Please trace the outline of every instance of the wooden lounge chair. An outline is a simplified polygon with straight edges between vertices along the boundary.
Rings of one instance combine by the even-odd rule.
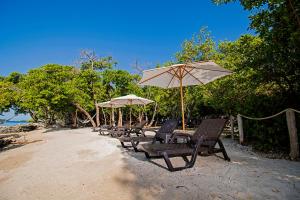
[[[155,132],[155,136],[146,136],[145,134],[141,136],[136,137],[124,136],[118,138],[123,148],[133,147],[136,152],[138,152],[137,145],[141,142],[150,142],[154,143],[158,142],[163,143],[168,143],[167,138],[168,134],[170,136],[177,127],[178,123],[178,120],[170,119],[172,120],[168,120],[157,130],[152,130]],[[131,145],[126,145],[123,143],[131,143]]]
[[[119,137],[125,134],[125,132],[129,131],[130,129],[130,122],[125,122],[124,126],[118,126],[113,129],[108,131],[112,138],[113,137]]]
[[[176,171],[184,169],[193,167],[195,163],[198,154],[202,154],[204,153],[210,155],[221,152],[223,155],[225,160],[230,161],[223,144],[219,138],[222,132],[225,125],[226,121],[225,119],[204,119],[193,135],[185,134],[189,141],[186,143],[179,143],[157,144],[142,144],[140,150],[144,151],[147,158],[163,158],[165,161],[170,172],[171,171]],[[169,158],[173,157],[182,157],[186,164],[182,167],[173,167],[173,166]],[[215,148],[217,142],[220,148]],[[179,133],[178,136],[182,137],[184,135]],[[186,156],[191,156],[190,161]],[[172,139],[176,138],[176,132]]]
[[[144,134],[143,129],[143,128],[147,122],[145,121],[141,121],[130,127],[130,123],[128,122],[126,122],[124,126],[120,127],[116,127],[108,132],[113,137],[130,136],[132,134],[141,135],[139,134]]]
[[[137,136],[141,136],[139,135],[145,136],[144,129],[143,129],[147,122],[146,120],[142,120],[142,121],[138,123],[133,126],[128,130],[125,132],[125,136],[131,136],[129,135],[133,134]]]
[[[99,135],[109,135],[110,133],[108,132],[116,129],[116,126],[114,125],[102,125],[101,127],[100,125],[98,132],[99,130]]]

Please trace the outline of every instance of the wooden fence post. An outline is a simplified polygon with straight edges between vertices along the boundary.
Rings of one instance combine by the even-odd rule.
[[[288,127],[290,142],[290,154],[289,154],[291,159],[294,160],[298,158],[299,158],[299,149],[298,138],[296,125],[295,114],[293,110],[292,109],[288,109],[286,112],[287,125]]]
[[[243,144],[244,142],[244,138],[243,125],[242,118],[240,114],[237,115],[238,128],[239,132],[239,136],[240,144]]]
[[[234,139],[234,118],[231,114],[230,116],[230,120],[231,132],[231,138]]]

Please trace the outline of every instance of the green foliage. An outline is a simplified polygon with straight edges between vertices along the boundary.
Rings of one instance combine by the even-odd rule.
[[[251,60],[250,64],[255,71],[259,72],[260,76],[258,78],[259,82],[275,84],[279,87],[281,93],[287,97],[288,101],[286,106],[299,107],[297,100],[300,96],[299,82],[300,78],[300,5],[299,1],[289,0],[286,1],[282,0],[254,0],[256,1],[248,0],[240,0],[241,5],[247,10],[251,11],[250,19],[251,21],[250,27],[256,31],[263,42],[256,50],[255,59]],[[233,0],[215,0],[216,3],[227,3]]]
[[[25,75],[19,85],[21,92],[19,99],[18,105],[25,110],[29,112],[34,114],[38,119],[46,121],[46,123],[53,123],[58,115],[62,115],[72,109],[68,82],[73,79],[74,69],[73,67],[57,65],[55,64],[50,64],[39,68],[31,70]]]
[[[5,80],[14,84],[16,84],[20,82],[22,80],[23,74],[17,72],[13,72],[10,74],[6,77],[5,76]]]
[[[4,112],[10,111],[8,110],[12,107],[14,100],[15,102],[15,92],[14,85],[12,83],[4,81],[0,81],[0,114]]]
[[[208,85],[207,88],[209,92],[210,98],[208,99],[210,104],[217,109],[222,109],[225,113],[229,113],[235,115],[238,113],[247,113],[247,105],[251,102],[253,97],[264,91],[257,90],[261,83],[256,79],[259,75],[249,64],[255,57],[254,53],[261,43],[260,38],[253,36],[245,35],[233,42],[221,42],[218,48],[219,50],[216,61],[222,66],[226,68],[230,69],[235,72],[227,77],[218,80]]]
[[[250,28],[256,31],[258,35],[256,41],[248,41],[249,49],[246,45],[239,46],[238,41],[220,46],[223,56],[219,62],[226,64],[226,59],[230,63],[235,64],[239,73],[245,72],[243,77],[238,78],[238,74],[231,76],[236,81],[224,80],[227,85],[233,85],[232,94],[237,94],[237,86],[234,82],[240,80],[238,86],[242,86],[240,91],[241,97],[245,97],[242,92],[244,87],[245,92],[249,86],[246,98],[239,100],[235,98],[232,100],[237,100],[237,105],[234,106],[229,104],[225,107],[244,114],[258,117],[270,115],[288,107],[299,109],[300,87],[299,89],[300,71],[300,9],[300,5],[299,1],[289,0],[285,1],[281,0],[240,0],[241,5],[247,10],[251,12],[250,17]],[[268,150],[276,148],[282,149],[282,144],[288,147],[288,135],[285,120],[276,118],[268,122],[264,122],[258,123],[250,122],[247,131],[249,142],[255,141],[255,148]],[[234,0],[215,0],[214,3],[228,3]],[[241,60],[235,63],[234,59],[240,60],[235,56],[241,56]],[[232,56],[230,49],[238,55]],[[246,55],[243,53],[242,46],[244,46]],[[233,60],[228,60],[231,56]],[[221,97],[221,93],[217,96]]]
[[[176,53],[176,58],[179,63],[194,62],[201,61],[205,61],[213,59],[215,54],[216,54],[215,43],[211,37],[209,32],[208,32],[206,28],[201,28],[199,34],[192,37],[192,39],[184,41],[182,45],[182,49],[180,52]]]
[[[128,72],[124,70],[108,70],[110,69],[103,71],[102,76],[103,74],[103,84],[106,91],[106,99],[110,100],[110,98],[121,96],[133,93],[137,95],[141,95],[142,90],[141,89],[137,84],[137,83],[140,79],[141,78],[137,75],[133,75]]]
[[[133,93],[139,95],[143,95],[143,91],[137,84],[140,78],[138,75],[133,75],[123,70],[114,70],[108,68],[100,72],[92,69],[81,70],[70,66],[63,66],[55,64],[50,64],[31,70],[26,74],[13,73],[8,76],[3,78],[0,82],[0,112],[6,111],[10,108],[14,106],[20,111],[30,113],[34,120],[39,120],[49,124],[55,123],[58,120],[64,120],[69,117],[68,114],[76,111],[75,104],[79,105],[92,115],[95,110],[95,102],[107,101],[114,97]],[[136,109],[137,113],[141,109]]]

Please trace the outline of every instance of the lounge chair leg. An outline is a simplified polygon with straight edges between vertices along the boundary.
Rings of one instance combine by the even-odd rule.
[[[137,148],[137,147],[139,143],[139,141],[136,142],[132,141],[131,140],[132,147],[133,147],[135,152],[140,152]]]
[[[124,144],[125,143],[120,141],[121,144],[123,148],[130,148],[132,146],[127,146]]]
[[[184,167],[173,167],[173,166],[169,158],[169,157],[166,152],[163,152],[163,157],[166,163],[169,170],[169,171],[174,172],[174,171],[178,171],[189,168],[193,167],[197,156],[197,153],[194,153],[192,156],[191,161],[188,160],[186,156],[182,156],[183,159],[186,163]]]
[[[182,157],[185,162],[186,163],[185,168],[189,168],[193,167],[193,166],[195,162],[193,159],[193,157],[192,157],[190,162],[186,156],[182,156]]]
[[[219,138],[218,141],[218,145],[219,145],[225,160],[230,161],[230,159],[228,155],[222,142]]]
[[[146,137],[145,132],[144,130],[141,130],[141,135],[145,137]]]
[[[192,155],[191,160],[188,162],[187,163],[186,168],[192,168],[194,165],[197,158],[199,145],[198,144],[194,151]]]
[[[120,142],[123,148],[126,148],[123,142]]]
[[[150,159],[151,158],[149,154],[146,152],[145,151],[145,155],[147,159]]]
[[[186,156],[182,156],[183,160],[187,163],[189,163],[190,162]]]
[[[127,146],[125,146],[124,142],[120,142],[123,148],[127,148]]]
[[[166,152],[163,152],[163,157],[166,163],[169,170],[170,171],[172,172],[176,170],[175,169],[172,164]]]

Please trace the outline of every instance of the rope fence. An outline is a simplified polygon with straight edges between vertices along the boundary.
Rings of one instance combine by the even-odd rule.
[[[298,159],[299,157],[299,148],[297,130],[296,125],[295,112],[300,114],[300,111],[295,109],[289,108],[286,109],[275,114],[267,117],[257,118],[247,116],[239,114],[237,116],[238,127],[240,140],[240,144],[243,144],[245,136],[244,138],[243,122],[242,118],[253,120],[264,120],[273,118],[278,116],[284,113],[286,113],[286,117],[289,135],[290,141],[290,154],[289,154],[292,160]]]
[[[239,114],[241,117],[252,120],[263,120],[273,118],[282,114],[288,111],[289,110],[291,110],[300,114],[300,111],[296,110],[297,109],[288,108],[284,110],[273,115],[266,117],[260,118],[256,118],[243,115]]]

